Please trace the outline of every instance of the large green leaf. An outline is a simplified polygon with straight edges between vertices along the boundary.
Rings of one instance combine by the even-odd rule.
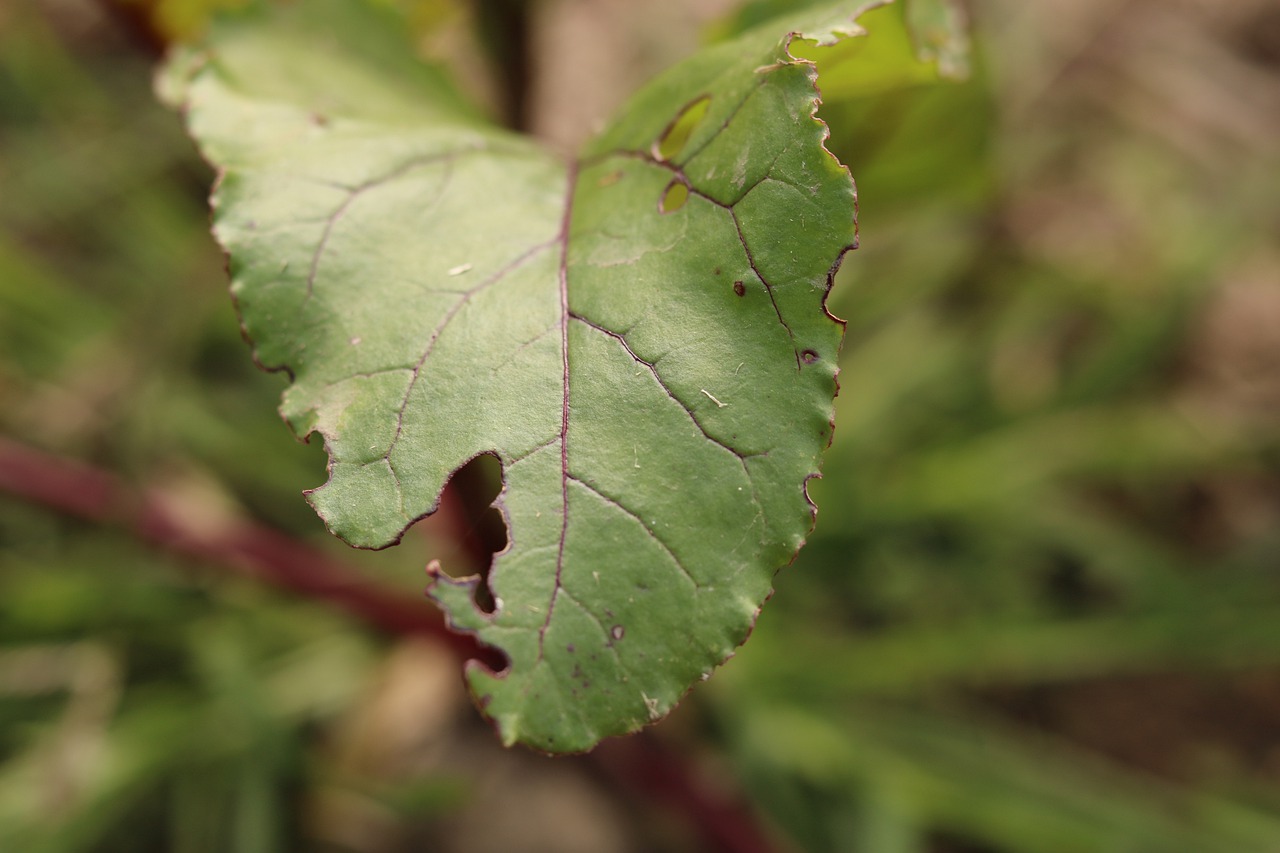
[[[851,21],[869,3],[842,2],[755,30],[689,59],[640,92],[579,158],[567,164],[524,138],[489,125],[455,96],[442,74],[417,63],[393,20],[351,0],[315,1],[257,9],[219,23],[203,45],[174,57],[162,82],[220,175],[214,200],[216,234],[229,253],[233,292],[259,362],[292,376],[281,411],[298,435],[320,432],[330,453],[329,480],[308,497],[333,532],[356,547],[383,548],[435,508],[445,482],[480,453],[500,459],[505,487],[497,500],[510,534],[489,575],[496,611],[484,613],[472,601],[478,578],[454,582],[434,567],[431,593],[458,627],[506,653],[510,667],[498,674],[470,665],[471,690],[505,739],[553,751],[579,750],[659,718],[746,638],[778,568],[790,562],[814,522],[805,488],[829,439],[841,325],[823,307],[835,269],[855,240],[853,182],[825,146],[812,65],[787,51],[795,32],[825,44],[861,32]]]

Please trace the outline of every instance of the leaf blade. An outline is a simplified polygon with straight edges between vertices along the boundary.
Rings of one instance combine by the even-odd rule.
[[[189,123],[222,175],[215,199],[215,232],[230,254],[234,296],[260,362],[292,374],[281,411],[298,435],[321,432],[330,455],[329,480],[308,497],[333,532],[358,547],[385,547],[436,506],[448,476],[481,452],[502,462],[504,487],[497,500],[510,534],[489,575],[497,610],[485,614],[474,605],[475,578],[455,582],[435,571],[429,591],[455,625],[506,653],[510,664],[500,675],[469,666],[471,688],[508,743],[521,741],[549,751],[576,751],[659,718],[746,639],[776,570],[793,558],[814,520],[805,489],[829,440],[841,324],[824,310],[834,270],[855,241],[853,180],[825,148],[812,63],[790,56],[790,32],[756,32],[699,57],[642,91],[580,159],[568,167],[520,138],[481,125],[429,74],[413,85],[428,107],[386,111],[387,99],[336,98],[320,118],[298,68],[286,84],[255,88],[231,70],[216,46],[239,43],[231,26],[211,41],[215,62],[185,70]],[[807,19],[806,34],[829,40],[858,31],[851,18],[867,4],[841,3]],[[258,40],[287,17],[245,24]]]

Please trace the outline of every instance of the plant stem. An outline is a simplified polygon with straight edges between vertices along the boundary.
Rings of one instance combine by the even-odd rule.
[[[176,498],[156,490],[135,493],[111,474],[85,464],[45,454],[0,437],[0,491],[78,519],[123,527],[145,542],[191,558],[215,564],[282,589],[335,604],[371,626],[391,635],[426,635],[439,639],[464,659],[477,657],[500,669],[506,662],[493,650],[481,646],[470,637],[449,631],[438,612],[428,606],[382,590],[359,577],[354,569],[333,559],[327,554],[268,527],[240,520],[219,527],[213,532],[191,522],[192,512],[182,512]]]
[[[0,491],[67,516],[94,523],[118,526],[144,542],[187,557],[207,562],[302,596],[332,603],[373,627],[393,636],[429,636],[443,643],[462,660],[480,659],[496,671],[506,665],[500,654],[450,630],[433,608],[381,590],[358,577],[355,570],[325,553],[266,526],[241,520],[212,530],[192,522],[193,512],[182,511],[180,499],[159,490],[132,490],[116,476],[96,467],[41,452],[0,436]],[[702,849],[722,853],[768,853],[776,848],[746,802],[708,789],[686,757],[677,754],[647,731],[629,737],[605,741],[592,754],[575,760],[590,763],[614,784],[680,816],[702,839]]]
[[[478,32],[489,52],[503,104],[504,122],[511,130],[528,131],[528,95],[531,79],[530,31],[529,0],[476,0],[475,6]]]

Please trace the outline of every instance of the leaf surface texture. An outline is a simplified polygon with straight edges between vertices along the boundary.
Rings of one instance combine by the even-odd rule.
[[[860,32],[851,21],[866,4],[842,3],[769,25],[702,52],[643,88],[578,158],[566,163],[525,138],[490,125],[456,94],[443,73],[417,61],[393,18],[360,3],[311,0],[255,10],[221,21],[204,43],[171,59],[161,86],[186,109],[190,129],[221,174],[214,198],[216,236],[229,253],[233,294],[259,363],[291,374],[281,412],[298,435],[321,433],[330,456],[329,480],[308,497],[333,532],[356,547],[384,548],[435,507],[448,477],[475,456],[492,453],[502,464],[504,487],[497,500],[510,538],[489,572],[496,612],[484,613],[473,604],[475,578],[455,582],[436,571],[429,593],[461,628],[502,651],[510,662],[501,674],[469,666],[470,689],[505,739],[550,751],[580,750],[661,717],[746,638],[778,568],[792,559],[814,522],[805,489],[829,440],[841,324],[825,311],[825,298],[840,258],[855,242],[853,182],[824,146],[813,66],[788,52],[793,32],[827,43]]]

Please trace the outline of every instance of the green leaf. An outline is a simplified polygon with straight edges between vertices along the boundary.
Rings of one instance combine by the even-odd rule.
[[[881,4],[860,15],[857,22],[870,32],[870,37],[843,41],[836,45],[816,49],[802,43],[792,54],[815,61],[820,71],[822,99],[828,104],[922,84],[964,79],[969,74],[967,20],[956,0],[905,0],[901,3]],[[785,21],[797,15],[797,10],[821,6],[821,0],[752,0],[712,29],[712,37],[723,38],[773,19]]]
[[[457,626],[505,653],[510,666],[498,675],[471,663],[470,688],[507,743],[521,741],[551,752],[579,750],[657,719],[745,640],[778,568],[791,561],[814,521],[805,489],[829,440],[842,324],[824,310],[834,271],[855,240],[853,182],[825,147],[812,66],[787,52],[794,32],[827,44],[860,31],[851,21],[869,3],[847,2],[803,13],[702,52],[642,89],[578,159],[567,164],[524,138],[491,126],[466,107],[440,72],[417,64],[394,19],[361,4],[327,0],[264,8],[219,23],[204,45],[172,59],[160,88],[186,109],[190,129],[221,174],[214,199],[216,236],[229,252],[233,294],[259,363],[291,374],[281,412],[298,435],[320,432],[330,455],[329,480],[308,497],[333,532],[356,547],[384,548],[437,506],[442,487],[458,468],[482,453],[500,459],[505,485],[497,500],[510,534],[489,575],[497,611],[485,614],[472,601],[478,577],[454,582],[433,566],[430,593]]]
[[[967,29],[967,18],[959,0],[910,0],[905,6],[906,19],[919,60],[926,62],[935,62],[942,78],[957,80],[968,76],[970,47]]]

